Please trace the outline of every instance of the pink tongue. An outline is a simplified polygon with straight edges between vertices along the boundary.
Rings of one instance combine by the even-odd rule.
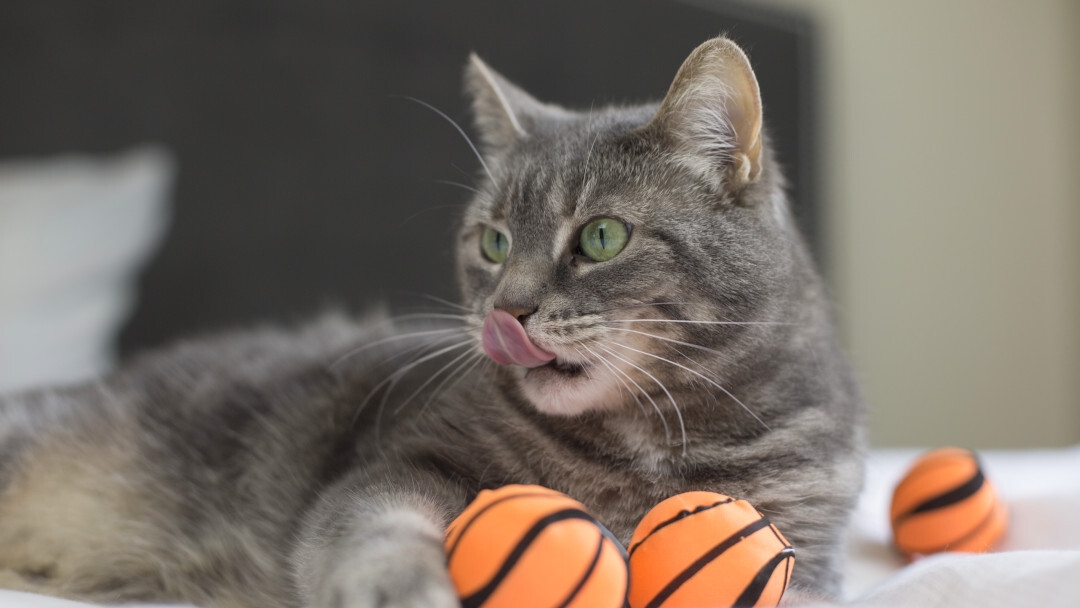
[[[556,355],[542,350],[531,342],[522,326],[515,317],[505,311],[496,309],[486,317],[482,332],[482,345],[487,355],[499,365],[518,365],[531,368],[541,366],[555,359]]]

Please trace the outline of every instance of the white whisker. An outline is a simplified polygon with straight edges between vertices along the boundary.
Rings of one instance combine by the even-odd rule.
[[[645,322],[668,323],[700,324],[703,325],[723,325],[742,326],[765,325],[780,325],[784,326],[791,325],[795,325],[794,323],[780,322],[771,322],[767,321],[759,322],[716,321],[702,321],[682,319],[612,319],[605,322],[620,323]]]
[[[720,390],[739,405],[767,430],[771,430],[769,426],[748,407],[725,388],[711,379],[698,372],[678,363],[657,355],[640,350],[618,342],[613,342],[615,345],[665,362],[685,370],[705,380]]]
[[[730,358],[728,354],[718,350],[687,342],[667,337],[627,328],[609,327],[605,329],[638,334],[659,340],[694,348],[700,350],[726,358]]]
[[[360,414],[374,395],[378,394],[381,388],[386,387],[384,397],[380,404],[380,411],[378,415],[381,416],[381,412],[389,395],[402,377],[418,365],[456,349],[470,344],[472,340],[465,340],[425,355],[403,367],[376,384],[358,406],[352,422],[354,425]]]
[[[703,364],[697,361],[679,349],[674,347],[671,349],[701,370],[707,375],[709,375],[716,380],[720,379],[717,373]],[[694,387],[698,386],[696,380],[690,380],[694,383]],[[701,387],[704,388],[708,387]]]
[[[679,421],[682,438],[682,445],[683,457],[687,452],[687,435],[684,421],[680,410],[677,403],[664,384],[646,370],[614,352],[603,346],[599,346],[610,355],[619,359],[646,375],[658,385],[668,398],[671,403]]]
[[[618,374],[625,373],[620,371],[604,357],[586,346],[582,343],[582,347],[596,358],[602,364],[609,369],[615,379],[620,382],[636,403],[644,416],[647,417],[648,413],[640,399],[623,378]],[[661,420],[665,429],[665,441],[670,444],[670,431],[666,419],[658,406],[653,402],[653,406]],[[638,390],[648,396],[638,385]],[[628,377],[632,383],[633,379]]]
[[[424,351],[431,352],[435,349],[440,347],[450,341],[459,340],[462,336],[458,334],[454,334],[434,339],[428,342],[415,345],[392,355],[386,359],[387,364],[399,359],[404,359],[412,356]]]
[[[392,318],[393,321],[415,319],[445,320],[466,321],[470,321],[473,317],[467,314],[428,312],[418,312],[399,315]]]
[[[406,290],[402,293],[412,296],[414,296],[432,301],[445,306],[462,311],[464,313],[461,317],[466,318],[471,317],[473,311],[469,308],[459,303],[444,299],[430,294]]]
[[[328,370],[332,370],[345,361],[371,348],[384,344],[396,341],[407,339],[439,334],[444,334],[463,331],[462,328],[449,328],[421,331],[399,334],[380,339],[375,341],[350,350],[342,355],[328,366]]]
[[[589,145],[585,161],[583,165],[582,174],[582,182],[579,188],[583,189],[588,179],[589,173],[589,168],[592,155],[599,138],[601,134],[601,130],[597,130],[592,139]],[[591,127],[594,122],[593,117],[594,105],[591,104],[589,111],[586,115],[587,117],[586,128]]]
[[[438,114],[452,125],[464,139],[479,161],[490,180],[494,183],[495,179],[479,151],[462,127],[455,121],[446,114],[434,106],[417,98],[405,95],[399,96],[419,104]]]
[[[581,370],[590,381],[594,379],[589,372],[589,365],[584,365],[586,366],[581,366]],[[580,357],[582,353],[579,347],[575,346],[574,348]]]
[[[472,357],[466,359],[453,371],[446,375],[443,381],[433,389],[432,393],[428,398],[420,409],[418,415],[422,415],[436,398],[440,396],[444,390],[449,390],[455,386],[464,378],[468,376],[486,357],[482,352],[473,352]],[[447,384],[451,379],[455,379],[453,383],[448,385]]]
[[[436,179],[438,180],[432,180],[436,183],[452,186],[467,190],[472,192],[476,194],[480,194],[480,190],[472,186],[458,182],[454,181]]]
[[[426,387],[443,373],[462,359],[476,352],[467,350],[456,357],[435,372],[417,388],[403,401],[394,410],[395,415],[399,414],[408,403],[423,391]]]
[[[690,304],[689,302],[643,302],[596,311],[596,314],[600,314],[622,310],[647,307],[651,307],[667,305],[676,305],[674,306]]]
[[[382,447],[382,418],[390,396],[396,386],[404,377],[406,373],[420,364],[458,348],[469,344],[468,340],[429,354],[396,372],[375,387],[360,405],[354,418],[353,425],[358,418],[360,412],[371,397],[378,393],[379,387],[387,381],[391,380],[390,384],[386,387],[377,409],[374,422],[374,444],[380,454],[384,454]],[[399,412],[401,408],[395,409],[395,414]]]
[[[473,312],[470,308],[461,304],[429,294],[421,294],[421,297],[462,311],[467,314],[464,316],[468,316]]]

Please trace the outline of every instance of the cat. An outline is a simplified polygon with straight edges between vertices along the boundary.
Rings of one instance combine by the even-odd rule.
[[[792,590],[813,597],[838,593],[842,533],[862,481],[863,403],[834,333],[824,289],[788,210],[783,181],[764,136],[759,88],[747,56],[723,36],[705,42],[689,55],[660,104],[573,111],[538,101],[472,55],[464,73],[480,138],[482,175],[456,235],[456,264],[463,302],[451,313],[412,317],[326,315],[295,329],[267,327],[193,339],[135,358],[100,381],[0,398],[0,586],[100,601],[183,601],[209,607],[446,607],[458,605],[440,545],[446,524],[481,490],[511,483],[541,484],[579,499],[625,543],[647,509],[680,491],[709,490],[748,500],[774,522],[796,548]]]

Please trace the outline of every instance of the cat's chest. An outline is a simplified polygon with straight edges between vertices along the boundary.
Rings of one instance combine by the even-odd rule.
[[[547,476],[541,483],[572,496],[586,505],[592,514],[624,542],[628,541],[636,525],[652,507],[668,497],[691,489],[679,471],[679,467],[667,462],[626,460],[616,463],[580,462],[554,476]]]
[[[667,498],[687,491],[711,489],[715,491],[718,483],[702,483],[698,481],[689,481],[678,476],[674,476],[646,481],[644,477],[625,475],[612,475],[600,480],[568,480],[560,490],[584,503],[595,517],[612,531],[622,542],[628,542],[635,528],[649,510]]]

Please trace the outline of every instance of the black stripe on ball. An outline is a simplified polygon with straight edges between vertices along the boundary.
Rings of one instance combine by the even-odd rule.
[[[552,494],[545,492],[525,492],[501,497],[490,503],[478,512],[465,524],[452,547],[447,552],[447,563],[449,563],[466,532],[482,515],[497,505],[514,499],[530,497],[552,497]]]
[[[785,577],[783,587],[784,591],[788,588],[794,564],[794,549],[781,535],[775,525],[771,525],[770,530],[781,544],[784,546],[785,550],[791,550],[791,558],[785,562]]]
[[[472,595],[462,599],[462,608],[478,608],[492,595],[498,586],[510,572],[535,539],[547,527],[555,522],[573,519],[585,520],[596,523],[595,519],[585,512],[579,509],[567,509],[555,512],[538,520],[521,538],[501,565],[499,570],[487,584]]]
[[[640,541],[636,544],[631,546],[629,550],[629,555],[633,554],[639,546],[649,538],[663,528],[675,523],[692,515],[735,502],[734,498],[729,498],[712,504],[699,506],[692,510],[682,510],[672,517],[658,524]]]
[[[962,484],[944,493],[924,501],[909,511],[898,516],[893,522],[893,527],[897,526],[905,520],[915,515],[951,506],[962,502],[977,493],[984,486],[985,478],[981,469],[977,469],[975,475]]]
[[[600,536],[598,544],[594,556],[584,574],[580,579],[574,588],[564,600],[559,604],[559,608],[564,608],[570,604],[584,586],[594,571],[602,555],[604,544],[604,537]]]
[[[744,539],[770,524],[768,520],[762,517],[739,530],[701,556],[674,578],[647,604],[645,608],[657,608],[681,587],[707,565],[726,551]]]
[[[790,547],[785,547],[766,563],[758,572],[734,603],[735,607],[752,606],[757,602],[779,564],[786,561],[785,584],[789,571],[789,562],[794,558],[794,550]]]

